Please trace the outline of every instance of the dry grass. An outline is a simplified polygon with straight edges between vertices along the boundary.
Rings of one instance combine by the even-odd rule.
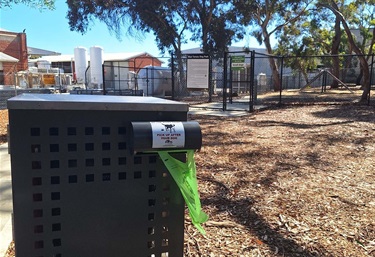
[[[187,219],[185,226],[185,256],[338,256],[375,256],[375,122],[374,107],[348,104],[344,105],[323,105],[297,106],[266,110],[243,117],[233,118],[222,118],[203,116],[193,116],[189,118],[199,121],[202,128],[204,145],[200,152],[196,153],[196,159],[200,193],[204,211],[210,215],[210,219],[205,225],[207,235],[202,237]],[[4,126],[0,125],[0,138],[4,138]],[[5,111],[0,111],[1,118],[6,117]]]

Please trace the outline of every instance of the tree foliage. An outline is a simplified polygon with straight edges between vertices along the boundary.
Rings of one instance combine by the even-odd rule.
[[[233,40],[242,39],[244,33],[243,26],[239,23],[235,14],[235,6],[231,0],[192,0],[190,1],[186,1],[189,15],[189,29],[192,34],[191,40],[201,42],[202,49],[204,53],[222,52],[230,45]]]
[[[69,0],[67,1],[69,9],[67,17],[69,21],[70,29],[85,33],[92,23],[97,19],[107,24],[108,28],[116,33],[117,37],[121,37],[121,33],[125,30],[128,35],[137,36],[150,32],[154,34],[158,47],[162,51],[178,51],[180,45],[188,40],[198,41],[201,42],[202,48],[205,52],[213,52],[226,47],[237,37],[243,36],[240,25],[234,22],[234,16],[230,14],[233,7],[230,0],[203,0],[179,1],[165,0],[145,1],[141,0],[109,1],[97,1],[85,0],[81,1]],[[188,39],[189,31],[192,36]]]
[[[55,0],[0,0],[0,9],[6,8],[10,8],[14,5],[19,4],[23,4],[33,8],[39,9],[41,10],[46,9],[50,9],[50,10],[54,9],[54,6]]]

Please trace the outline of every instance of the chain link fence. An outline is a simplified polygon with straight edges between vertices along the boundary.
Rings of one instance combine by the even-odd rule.
[[[321,56],[308,56],[304,57],[290,56],[275,56],[269,55],[264,52],[246,51],[226,52],[222,58],[210,59],[210,81],[208,89],[197,91],[187,90],[187,64],[188,56],[184,56],[182,64],[184,75],[180,75],[178,80],[175,95],[194,103],[210,102],[222,103],[222,110],[230,110],[233,104],[244,104],[250,106],[243,108],[252,111],[257,106],[271,106],[285,104],[309,104],[314,103],[319,104],[324,103],[328,104],[345,102],[351,103],[366,99],[370,105],[373,92],[368,85],[375,85],[374,55],[359,56],[355,55]],[[365,68],[361,68],[361,58],[362,64]],[[219,105],[210,105],[216,107]]]
[[[366,55],[362,56],[354,55],[340,55],[336,56],[279,57],[273,56],[267,56],[268,61],[273,61],[278,72],[274,73],[269,67],[265,73],[264,82],[263,83],[259,74],[256,79],[257,92],[256,103],[270,105],[279,104],[312,103],[334,103],[345,102],[350,103],[366,99],[370,105],[371,93],[371,87],[375,82],[374,55]],[[255,57],[255,68],[264,62],[264,57]],[[365,69],[361,65],[361,57],[365,64]]]
[[[175,56],[167,57],[157,57],[161,65],[150,65],[144,66],[133,64],[125,66],[113,63],[104,65],[104,92],[108,94],[129,95],[140,95],[161,97],[190,102],[191,104],[214,103],[211,107],[230,111],[232,104],[242,104],[249,111],[253,111],[257,105],[268,106],[287,104],[353,102],[367,97],[369,104],[372,97],[371,86],[363,98],[364,85],[374,84],[375,80],[374,61],[374,55],[364,56],[353,55],[331,56],[311,56],[301,57],[271,56],[264,52],[246,51],[237,52],[226,52],[222,58],[209,58],[203,69],[208,67],[207,76],[207,85],[201,88],[192,88],[189,81],[192,75],[188,68],[191,55],[182,55],[181,59]],[[361,58],[366,61],[368,73],[361,67]],[[195,71],[201,75],[205,73]]]
[[[138,57],[126,62],[106,62],[103,66],[103,94],[122,95],[139,95],[161,97],[171,97],[172,93],[172,72],[169,66],[170,58],[168,57]],[[89,80],[87,84],[91,84]]]

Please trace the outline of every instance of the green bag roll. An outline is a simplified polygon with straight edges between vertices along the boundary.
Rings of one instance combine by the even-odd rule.
[[[193,225],[199,230],[199,232],[205,235],[206,233],[201,224],[208,220],[208,215],[202,211],[201,206],[198,190],[198,186],[196,174],[196,169],[194,157],[194,150],[187,150],[187,159],[186,163],[180,161],[171,156],[167,151],[158,151],[159,155],[178,186],[188,207],[189,213],[192,220]]]

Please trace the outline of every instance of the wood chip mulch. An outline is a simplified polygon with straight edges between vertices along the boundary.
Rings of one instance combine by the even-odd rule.
[[[0,110],[0,144],[7,142],[7,133],[8,115],[8,111],[6,110]]]
[[[185,239],[184,256],[304,256],[355,257],[375,256],[375,107],[356,104],[293,106],[261,111],[243,117],[221,118],[209,116],[191,116],[190,119],[198,121],[202,127],[203,137],[203,148],[195,155],[201,199],[204,211],[211,217],[204,227],[207,233],[204,237],[190,224],[188,214],[185,223]],[[3,141],[4,126],[0,124],[0,137]],[[1,118],[6,117],[5,111],[0,111]],[[6,257],[14,257],[10,254]]]

